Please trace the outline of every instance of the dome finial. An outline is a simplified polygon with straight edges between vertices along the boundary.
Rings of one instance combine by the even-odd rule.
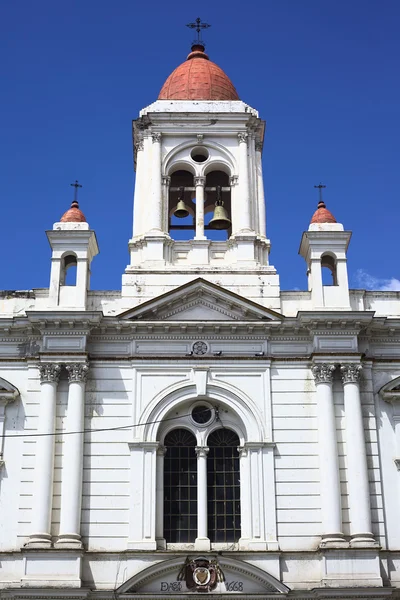
[[[321,183],[318,185],[316,185],[313,187],[319,190],[319,200],[318,204],[317,209],[311,219],[311,224],[318,223],[335,223],[337,222],[335,218],[329,210],[327,209],[322,196],[322,190],[327,187]]]
[[[75,180],[75,182],[69,185],[75,188],[74,192],[74,196],[73,205],[75,202],[77,208],[78,207],[79,207],[77,199],[78,195],[78,189],[83,187],[82,185],[78,183],[78,180]]]
[[[192,43],[192,50],[197,47],[202,47],[202,51],[204,51],[205,47],[205,43],[201,40],[200,35],[201,30],[204,29],[209,28],[211,25],[207,23],[202,22],[200,18],[198,17],[195,21],[186,25],[188,27],[197,31],[197,39],[195,39]]]
[[[321,208],[326,208],[325,204],[323,201],[322,193],[322,189],[326,188],[326,185],[323,185],[320,181],[319,185],[316,185],[313,187],[319,190],[319,200],[318,207],[319,209],[321,204]]]
[[[86,222],[86,218],[82,212],[79,208],[79,205],[77,199],[78,193],[78,189],[83,187],[78,183],[78,179],[74,183],[70,184],[74,188],[74,198],[71,204],[71,207],[64,214],[61,218],[59,222]]]

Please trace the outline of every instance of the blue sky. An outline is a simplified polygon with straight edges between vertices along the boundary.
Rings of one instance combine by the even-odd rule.
[[[200,11],[184,0],[141,2],[133,0],[13,0],[0,4],[1,93],[0,97],[1,251],[0,289],[26,289],[49,286],[50,250],[44,231],[52,226],[70,205],[73,191],[69,184],[77,178],[83,185],[79,203],[96,235],[101,249],[92,266],[92,289],[119,289],[128,257],[127,244],[132,228],[133,169],[131,123],[141,108],[155,100],[166,77],[187,55],[193,35],[184,25],[199,16],[213,25],[205,34],[209,56],[230,75],[242,99],[258,109],[267,126],[264,159],[268,235],[272,242],[271,262],[280,272],[282,289],[306,288],[305,263],[297,254],[302,231],[306,229],[318,199],[314,184],[326,183],[325,202],[337,219],[354,232],[348,255],[350,286],[400,289],[399,248],[400,81],[399,76],[400,42],[399,36],[400,4],[399,0],[256,0],[247,4],[237,0],[202,0]]]

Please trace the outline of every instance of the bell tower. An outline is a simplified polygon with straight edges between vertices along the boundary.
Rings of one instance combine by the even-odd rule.
[[[176,68],[164,83],[157,101],[142,110],[138,119],[133,122],[133,137],[136,175],[134,198],[133,236],[129,243],[130,261],[123,277],[123,295],[133,297],[145,289],[144,300],[199,276],[239,293],[249,296],[255,300],[275,309],[279,308],[279,281],[274,267],[269,265],[270,243],[266,236],[266,218],[262,168],[262,151],[266,123],[259,118],[258,112],[240,99],[232,82],[220,67],[210,61],[202,41],[196,40],[186,61]]]

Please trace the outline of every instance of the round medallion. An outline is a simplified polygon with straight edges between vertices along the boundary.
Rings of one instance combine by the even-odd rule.
[[[208,345],[203,341],[197,341],[193,344],[192,348],[193,354],[198,355],[203,355],[207,353],[208,349]]]

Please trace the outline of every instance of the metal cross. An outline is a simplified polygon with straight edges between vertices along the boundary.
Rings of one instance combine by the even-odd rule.
[[[319,189],[319,201],[322,202],[323,202],[322,193],[322,189],[326,188],[326,185],[324,185],[320,183],[319,185],[315,185],[314,188]]]
[[[202,41],[200,37],[200,33],[202,29],[205,29],[210,27],[212,25],[203,22],[202,23],[200,18],[197,18],[195,22],[187,24],[186,26],[197,31],[197,39],[194,43],[202,44]]]
[[[82,184],[81,186],[78,182],[78,180],[76,180],[75,183],[70,184],[71,186],[75,188],[74,193],[74,202],[77,202],[78,188],[82,188]]]

